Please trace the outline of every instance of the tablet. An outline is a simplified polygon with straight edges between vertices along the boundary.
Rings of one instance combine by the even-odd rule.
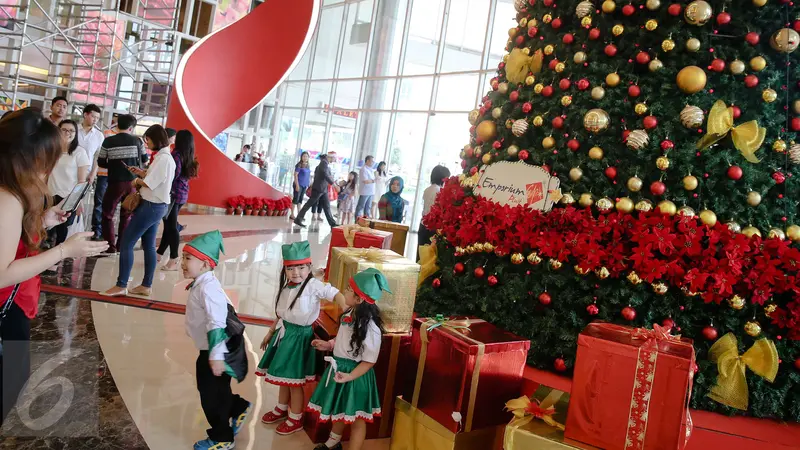
[[[66,212],[73,213],[78,207],[85,195],[88,190],[89,184],[85,182],[83,183],[78,183],[73,189],[62,204],[61,209]]]

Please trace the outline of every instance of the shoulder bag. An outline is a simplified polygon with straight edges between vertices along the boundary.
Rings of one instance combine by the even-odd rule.
[[[138,189],[136,191],[126,196],[122,203],[121,207],[129,211],[135,211],[138,207],[142,200],[141,194]],[[139,169],[143,169],[141,161],[141,154],[137,158],[137,160]]]

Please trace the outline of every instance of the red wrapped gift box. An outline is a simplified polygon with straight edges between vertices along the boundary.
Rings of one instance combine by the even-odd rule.
[[[332,249],[336,247],[355,248],[366,248],[391,249],[392,239],[393,234],[389,232],[367,228],[357,225],[336,226],[332,230],[325,273],[325,279],[327,282],[330,269]]]
[[[694,371],[695,355],[691,340],[671,336],[662,328],[655,324],[655,330],[637,329],[597,321],[587,326],[579,336],[577,354],[566,426],[565,437],[606,449],[684,449],[691,431],[691,417],[687,414]]]
[[[453,432],[465,432],[506,423],[510,420],[511,414],[502,412],[506,401],[518,397],[523,381],[523,373],[530,345],[529,341],[479,319],[455,320],[416,318],[413,325],[408,382],[403,390],[404,398],[417,408]]]

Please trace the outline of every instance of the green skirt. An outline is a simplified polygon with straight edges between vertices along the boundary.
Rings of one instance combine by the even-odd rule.
[[[360,419],[368,423],[373,423],[375,418],[381,416],[381,404],[377,387],[376,377],[373,369],[368,370],[364,375],[352,381],[345,383],[337,383],[332,372],[332,366],[328,366],[309,402],[307,410],[313,412],[319,412],[319,422],[342,422],[350,424]],[[334,357],[339,372],[349,373],[358,366],[359,362],[344,358]]]
[[[265,377],[265,381],[272,384],[282,386],[297,387],[304,386],[307,382],[316,380],[316,357],[315,350],[311,345],[314,335],[312,326],[302,326],[283,321],[284,335],[279,339],[279,332],[274,332],[258,366],[257,375]]]

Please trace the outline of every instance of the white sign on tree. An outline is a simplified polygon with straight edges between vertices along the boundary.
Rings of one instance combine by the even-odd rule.
[[[561,183],[559,179],[550,175],[543,167],[530,165],[521,161],[513,162],[502,161],[481,168],[479,179],[472,191],[482,197],[503,205],[515,206],[522,205],[536,210],[549,211],[553,205],[561,196],[559,187]]]

